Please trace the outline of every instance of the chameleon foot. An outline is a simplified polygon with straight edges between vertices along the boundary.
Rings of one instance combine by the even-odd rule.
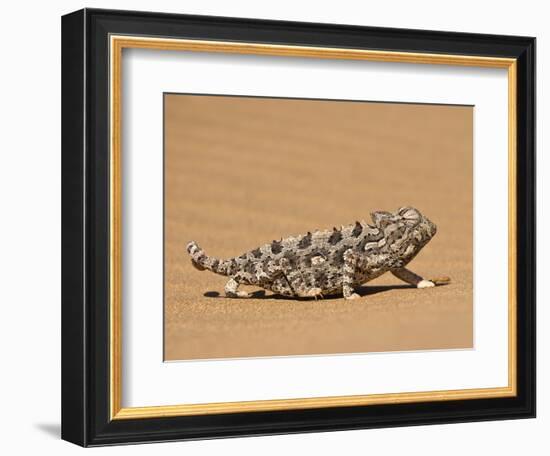
[[[323,290],[320,288],[312,288],[298,295],[301,297],[314,297],[315,299],[319,298],[323,298]]]
[[[226,297],[233,298],[247,298],[251,296],[251,294],[245,291],[239,291],[238,288],[239,285],[237,281],[233,278],[229,279],[229,280],[225,286],[225,293]]]
[[[345,296],[344,296],[346,300],[353,300],[360,299],[361,297],[360,295],[356,293],[352,293],[351,295]]]
[[[230,291],[226,291],[225,294],[226,297],[231,298],[249,298],[252,296],[251,293],[249,293],[245,291],[238,291],[234,292]]]
[[[425,288],[430,288],[435,286],[435,283],[429,280],[425,280],[425,279],[418,282],[417,287],[418,288],[420,289]]]

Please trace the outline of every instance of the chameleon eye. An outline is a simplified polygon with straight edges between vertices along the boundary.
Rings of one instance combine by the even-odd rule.
[[[401,215],[402,219],[409,225],[415,225],[419,223],[422,219],[422,217],[419,211],[413,208],[407,208]]]
[[[420,219],[421,215],[420,216],[420,212],[413,208],[409,208],[401,214],[404,219],[409,220],[416,220]]]

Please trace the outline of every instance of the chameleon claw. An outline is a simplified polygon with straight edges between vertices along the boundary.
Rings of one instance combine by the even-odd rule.
[[[433,283],[437,286],[450,284],[452,282],[451,281],[450,277],[446,276],[440,276],[440,277],[429,279],[429,281]]]

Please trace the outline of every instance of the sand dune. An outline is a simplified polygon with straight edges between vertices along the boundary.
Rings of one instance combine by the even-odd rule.
[[[473,347],[472,266],[472,107],[171,95],[165,97],[165,356],[166,360],[456,348]],[[360,289],[363,299],[348,302],[338,297],[315,301],[282,299],[258,292],[253,299],[233,300],[222,297],[225,278],[193,269],[185,250],[186,241],[195,240],[211,255],[222,258],[234,256],[273,239],[364,219],[374,210],[393,210],[406,204],[417,207],[438,225],[438,234],[409,266],[417,273],[426,277],[451,276],[452,284],[427,290],[412,289],[388,274]]]

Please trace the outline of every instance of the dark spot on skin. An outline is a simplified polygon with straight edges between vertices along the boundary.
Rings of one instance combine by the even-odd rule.
[[[234,280],[238,282],[242,281],[242,276],[239,274],[238,274],[234,276]]]
[[[253,274],[255,273],[255,263],[251,261],[248,261],[244,266],[244,270],[246,273]]]
[[[283,249],[282,244],[281,246],[281,241],[276,241],[274,240],[271,245],[271,250],[273,254],[277,254],[280,253]]]
[[[280,259],[278,263],[281,270],[286,273],[291,271],[292,269],[292,267],[288,258],[284,257]]]
[[[297,258],[295,253],[291,251],[287,251],[286,253],[285,251],[284,258],[288,261],[288,265],[290,268],[294,268],[296,266],[297,262]]]
[[[238,257],[241,259],[246,259],[247,257],[246,253],[245,253],[240,256]]]
[[[217,259],[215,259],[212,264],[211,267],[212,269],[216,270],[219,264],[219,260]]]
[[[238,269],[238,267],[237,263],[235,259],[232,259],[229,268],[229,275],[231,275],[235,273]]]
[[[368,235],[366,236],[364,236],[361,240],[356,246],[356,251],[361,252],[363,252],[365,247],[365,246],[369,241]]]
[[[260,258],[262,254],[261,253],[260,249],[258,248],[257,248],[251,252],[254,257],[256,258]]]
[[[267,257],[263,259],[262,263],[262,267],[263,271],[267,273],[269,268],[269,263],[271,262],[272,258],[273,257],[268,256]]]
[[[306,274],[301,274],[303,275],[299,278],[302,280],[298,281],[297,279],[296,283],[297,281],[296,285],[299,285],[301,281],[302,283],[305,288],[309,288],[313,287],[314,278],[313,278],[312,274],[308,273]]]
[[[332,262],[333,262],[334,266],[339,267],[343,266],[344,262],[344,253],[348,250],[348,246],[344,246],[336,251],[334,254]]]
[[[311,232],[308,232],[306,236],[302,237],[303,238],[299,241],[298,246],[299,249],[303,249],[307,248],[311,245],[312,241],[312,236]]]
[[[328,240],[329,244],[334,245],[338,244],[342,239],[342,235],[340,231],[335,228],[333,228],[333,232],[329,238]]]
[[[318,287],[322,289],[326,288],[328,281],[327,274],[323,271],[318,271],[315,276],[315,283],[316,287]]]
[[[352,232],[352,236],[355,237],[359,237],[363,230],[363,228],[360,222],[356,221],[355,224],[355,226]]]

